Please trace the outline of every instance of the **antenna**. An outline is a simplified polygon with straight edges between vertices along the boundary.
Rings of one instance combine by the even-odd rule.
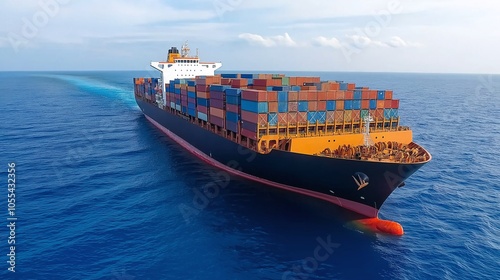
[[[188,45],[188,41],[185,41],[185,42],[181,49],[181,57],[188,57],[189,55],[189,53],[190,49]]]
[[[372,117],[369,112],[368,115],[364,117],[365,126],[364,139],[364,145],[367,147],[371,146],[374,144],[370,136],[370,130],[369,132],[370,127],[370,123],[374,121],[373,117]]]

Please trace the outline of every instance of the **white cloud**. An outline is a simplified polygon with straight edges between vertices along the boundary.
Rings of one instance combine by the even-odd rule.
[[[260,45],[265,47],[284,46],[285,46],[291,47],[299,45],[289,36],[288,32],[283,35],[271,36],[265,37],[257,34],[247,33],[243,33],[237,36],[240,38],[252,44],[255,44]]]
[[[325,47],[342,48],[342,46],[341,41],[334,37],[330,38],[320,36],[313,39],[313,44],[316,45]]]

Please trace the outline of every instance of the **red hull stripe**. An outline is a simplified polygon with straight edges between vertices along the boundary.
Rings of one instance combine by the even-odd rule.
[[[229,173],[251,180],[278,188],[297,193],[316,198],[327,201],[347,209],[369,217],[378,217],[378,209],[359,203],[331,195],[327,195],[309,190],[299,188],[275,182],[242,172],[231,168],[213,159],[196,148],[148,116],[145,115],[148,120],[154,125],[168,136],[179,144],[184,148],[199,158],[211,165],[221,169]]]

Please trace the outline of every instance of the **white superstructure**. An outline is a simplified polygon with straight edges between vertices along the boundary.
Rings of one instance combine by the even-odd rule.
[[[198,55],[194,56],[189,55],[190,50],[186,41],[186,43],[182,46],[181,54],[176,47],[172,47],[168,52],[167,61],[163,62],[151,62],[151,66],[161,72],[162,98],[162,103],[164,107],[166,104],[166,91],[165,84],[177,78],[193,78],[197,76],[211,76],[215,75],[215,71],[221,67],[222,67],[222,63],[200,62]]]

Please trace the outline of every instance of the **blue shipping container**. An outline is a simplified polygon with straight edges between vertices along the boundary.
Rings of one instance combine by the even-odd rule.
[[[188,97],[191,98],[196,98],[196,93],[194,92],[188,91]]]
[[[355,110],[360,110],[361,108],[361,100],[353,100],[352,103],[352,108]]]
[[[377,91],[377,99],[380,100],[384,100],[385,98],[385,91]]]
[[[340,83],[340,90],[347,90],[348,88],[347,83],[342,83],[344,82]]]
[[[224,78],[238,78],[238,75],[236,74],[231,74],[227,73],[229,74],[221,74],[221,77]]]
[[[321,112],[317,112],[317,120],[320,124],[324,124],[326,121],[326,112],[324,111],[319,111]]]
[[[226,95],[229,96],[240,96],[241,94],[241,89],[235,88],[230,88],[226,89]]]
[[[188,108],[188,115],[195,117],[196,117],[196,109],[190,108]]]
[[[284,91],[278,91],[278,102],[288,102],[288,92]]]
[[[360,90],[355,90],[354,93],[354,100],[361,100],[362,98],[362,91]]]
[[[269,125],[273,125],[271,126],[277,125],[278,121],[277,113],[269,113],[268,116],[268,121]]]
[[[204,106],[205,107],[209,107],[209,100],[207,99],[201,98],[197,98],[197,101],[198,105]]]
[[[196,104],[192,103],[188,103],[188,107],[187,105],[188,109],[196,109]]]
[[[194,80],[191,80],[187,81],[188,86],[196,86],[196,82]]]
[[[274,91],[290,91],[290,87],[288,86],[273,86],[272,89]]]
[[[207,114],[200,112],[197,113],[199,119],[201,119],[205,121],[209,121],[208,120]]]
[[[301,87],[299,86],[291,86],[291,91],[300,91],[301,89]]]
[[[238,132],[238,124],[230,121],[226,120],[226,129],[230,131],[237,132]]]
[[[353,108],[353,101],[351,100],[345,100],[344,105],[344,109],[347,110],[352,110]]]
[[[227,89],[231,87],[227,85],[210,85],[210,91],[214,91],[225,92],[223,91]]]
[[[239,105],[241,104],[241,97],[239,96],[232,96],[228,95],[227,97],[226,95],[226,101],[228,104]]]
[[[241,74],[241,78],[245,78],[250,79],[258,78],[259,75],[257,74]]]
[[[384,109],[384,118],[388,119],[393,118],[397,118],[398,116],[398,109]]]
[[[307,118],[309,123],[316,123],[317,117],[317,113],[319,112],[314,111],[312,112],[308,112],[307,114]]]
[[[268,111],[268,103],[266,102],[258,102],[246,100],[242,100],[241,103],[241,109],[247,111],[255,113],[267,113]]]
[[[334,100],[328,100],[326,104],[326,109],[329,111],[334,111],[336,108],[336,101]]]
[[[239,115],[236,113],[227,111],[226,114],[226,119],[231,122],[237,123],[239,120]]]
[[[377,108],[377,100],[370,100],[370,109],[373,110]]]
[[[278,102],[278,112],[280,113],[284,113],[288,112],[288,102]]]
[[[307,112],[308,110],[308,101],[299,101],[298,104],[298,111],[301,112]]]

